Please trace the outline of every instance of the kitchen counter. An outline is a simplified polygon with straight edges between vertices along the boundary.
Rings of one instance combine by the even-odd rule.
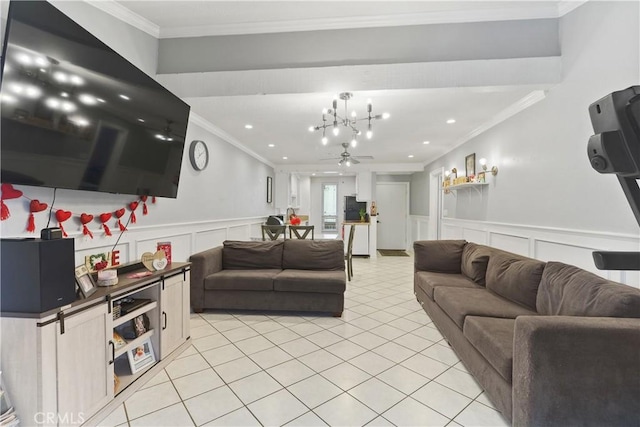
[[[345,221],[341,224],[346,225],[368,225],[371,223],[368,221]]]

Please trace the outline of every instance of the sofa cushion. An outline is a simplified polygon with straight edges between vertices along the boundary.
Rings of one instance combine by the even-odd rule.
[[[461,260],[463,249],[466,243],[466,240],[444,240],[440,241],[435,240],[419,241],[414,242],[414,252],[422,254],[415,257],[415,271],[429,271],[445,273],[461,273]]]
[[[512,383],[513,352],[514,342],[515,319],[503,319],[487,317],[468,316],[464,323],[463,334],[469,341],[507,382]]]
[[[274,287],[274,277],[283,270],[275,269],[249,269],[247,270],[224,270],[207,276],[204,280],[204,286],[205,290],[240,290],[244,291],[248,290],[261,291],[273,291]]]
[[[515,319],[518,315],[535,315],[535,312],[498,295],[486,289],[476,289],[444,287],[436,287],[434,294],[434,300],[443,311],[462,329],[464,322],[466,316],[478,316]]]
[[[312,270],[336,270],[344,271],[345,267],[344,256],[344,244],[342,240],[313,240],[289,239],[284,242],[283,269]]]
[[[463,247],[461,266],[461,273],[478,284],[484,286],[487,267],[490,255],[490,248],[470,242]]]
[[[346,286],[345,271],[333,270],[325,270],[323,271],[309,270],[286,269],[279,273],[274,280],[274,291],[295,292],[326,293],[334,293],[339,294],[344,293]]]
[[[282,269],[283,241],[224,241],[222,263],[223,269]]]
[[[415,285],[419,287],[426,293],[429,298],[433,300],[435,288],[441,286],[452,287],[475,288],[481,289],[482,287],[478,285],[466,277],[460,274],[438,273],[426,271],[417,271],[414,280]]]
[[[541,261],[528,258],[502,251],[494,250],[490,257],[487,269],[486,278],[486,287],[505,298],[534,310],[536,309],[536,299],[539,285],[545,265],[545,263]]]
[[[640,289],[610,281],[580,268],[558,262],[549,262],[543,274],[537,298],[537,310],[540,314],[551,315],[585,316],[602,317],[621,317],[636,318],[640,317]]]

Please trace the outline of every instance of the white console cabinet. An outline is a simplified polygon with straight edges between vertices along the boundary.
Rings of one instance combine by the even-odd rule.
[[[106,414],[143,384],[146,373],[152,375],[177,356],[179,348],[189,340],[189,295],[190,263],[173,263],[167,269],[139,279],[127,278],[127,272],[119,276],[119,284],[108,288],[100,288],[87,299],[80,299],[60,309],[38,314],[22,313],[3,313],[0,319],[2,376],[21,425],[58,426],[94,424],[98,415]],[[114,329],[124,325],[143,314],[148,320],[148,328],[144,334],[127,339],[127,343],[118,348],[114,338]],[[128,353],[145,343],[150,343],[156,360],[133,372],[129,364]],[[114,314],[114,307],[131,297],[138,305],[126,313]],[[118,387],[115,382],[114,374],[118,376]]]

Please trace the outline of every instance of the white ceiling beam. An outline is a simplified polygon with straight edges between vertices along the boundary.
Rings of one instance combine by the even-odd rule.
[[[162,74],[157,75],[158,81],[182,98],[247,95],[305,93],[321,92],[326,93],[338,92],[346,88],[352,91],[373,90],[395,90],[425,88],[457,88],[474,87],[529,86],[544,89],[561,82],[562,69],[560,57],[542,57],[538,58],[526,58],[395,64],[361,65],[288,69]]]

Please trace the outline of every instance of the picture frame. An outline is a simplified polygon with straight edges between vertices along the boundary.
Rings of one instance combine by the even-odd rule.
[[[75,275],[76,283],[83,297],[87,298],[93,294],[98,289],[89,270],[86,265],[82,265],[75,268]]]
[[[133,374],[155,364],[156,360],[152,344],[150,339],[146,339],[137,346],[127,351],[127,355],[131,371]]]
[[[272,203],[273,199],[273,182],[272,177],[268,176],[267,179],[267,193],[266,202],[268,203]]]
[[[469,177],[470,176],[475,175],[476,171],[475,172],[476,160],[476,154],[474,153],[465,157],[465,172],[466,172],[465,176]]]

